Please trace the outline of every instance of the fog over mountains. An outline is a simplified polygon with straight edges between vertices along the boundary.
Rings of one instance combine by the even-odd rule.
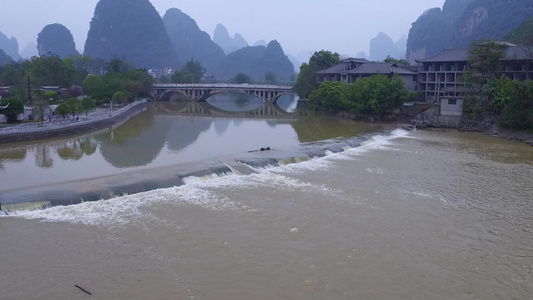
[[[3,16],[0,20],[0,48],[14,60],[20,59],[22,54],[18,41],[22,40],[24,59],[35,55],[39,46],[39,54],[54,53],[62,57],[75,54],[77,49],[86,54],[99,58],[115,58],[131,60],[139,67],[178,67],[191,58],[200,61],[211,73],[219,69],[219,64],[226,56],[250,45],[266,48],[270,41],[275,40],[279,43],[285,55],[297,70],[300,62],[305,62],[313,52],[323,49],[339,52],[343,56],[365,57],[371,60],[381,61],[388,56],[396,58],[406,58],[413,62],[418,59],[434,55],[446,48],[455,47],[466,47],[473,39],[482,38],[504,39],[511,30],[523,24],[533,16],[531,0],[399,0],[395,1],[385,0],[387,6],[365,3],[365,14],[355,18],[349,13],[353,3],[347,3],[342,10],[334,9],[315,3],[307,3],[305,19],[293,9],[296,4],[273,0],[268,3],[253,3],[238,0],[238,5],[226,5],[209,0],[200,0],[194,3],[179,3],[180,8],[175,8],[175,0],[92,0],[76,3],[80,8],[74,19],[67,19],[67,15],[58,10],[48,14],[37,13],[37,0],[26,0],[28,12],[36,12],[24,26],[16,26],[27,16],[19,14],[14,19],[13,12],[20,8],[19,2],[12,0],[3,0]],[[72,1],[58,0],[39,10],[61,7],[66,10],[72,8]],[[26,33],[21,29],[32,28],[38,23],[42,25],[29,40],[25,34],[13,35],[15,31]],[[85,31],[87,38],[80,41],[80,25],[85,18]],[[389,26],[401,20],[408,20],[409,26]],[[345,31],[351,22],[358,22],[357,30]],[[387,17],[388,22],[376,22],[378,15]],[[337,23],[339,19],[344,20],[346,26],[330,26]],[[319,19],[325,21],[310,23],[306,20]],[[36,44],[39,31],[44,37]],[[50,31],[49,25],[54,25],[56,31]],[[527,34],[527,30],[523,29],[521,35]],[[228,28],[235,31],[230,35]],[[403,37],[409,32],[408,40]],[[208,32],[213,32],[212,40]],[[44,18],[48,21],[42,24]]]

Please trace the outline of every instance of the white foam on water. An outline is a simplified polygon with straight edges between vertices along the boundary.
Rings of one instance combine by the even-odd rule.
[[[184,204],[194,205],[214,210],[238,210],[249,211],[254,209],[235,202],[219,194],[216,189],[246,189],[258,187],[264,187],[331,194],[331,190],[324,186],[317,186],[291,177],[276,173],[273,169],[264,170],[260,173],[243,176],[237,174],[221,175],[213,174],[202,177],[188,177],[183,180],[185,184],[180,186],[154,190],[136,194],[117,197],[107,200],[80,203],[75,205],[51,207],[43,210],[23,211],[14,212],[12,216],[30,219],[40,219],[44,221],[78,223],[88,225],[124,225],[148,214],[147,207],[161,203]]]
[[[343,153],[332,153],[325,157],[311,159],[307,161],[280,166],[274,166],[267,168],[254,168],[259,172],[248,175],[241,175],[232,173],[220,175],[213,174],[202,177],[190,177],[182,179],[185,184],[177,187],[160,189],[93,202],[86,202],[74,205],[53,207],[41,210],[27,211],[19,211],[9,215],[31,219],[40,219],[44,221],[79,223],[87,225],[103,225],[126,224],[149,213],[144,208],[159,203],[186,204],[193,205],[215,210],[240,210],[250,211],[248,207],[220,195],[217,189],[248,189],[258,187],[264,187],[288,190],[322,193],[330,195],[341,193],[324,185],[319,185],[303,181],[290,176],[297,173],[318,171],[328,168],[332,165],[331,160],[338,158],[346,159],[346,153],[355,154],[378,148],[388,144],[392,139],[408,135],[408,131],[396,130],[389,136],[376,135],[359,147],[353,148]]]

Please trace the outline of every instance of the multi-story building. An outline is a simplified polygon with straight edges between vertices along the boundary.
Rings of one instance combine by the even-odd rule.
[[[440,103],[440,115],[462,115],[465,92],[472,92],[472,89],[466,89],[459,78],[468,67],[468,49],[446,49],[435,56],[417,61],[419,67],[399,66],[393,63],[378,63],[356,58],[343,59],[340,64],[316,73],[318,84],[328,81],[340,81],[351,83],[358,79],[379,74],[385,74],[391,76],[396,73],[403,78],[410,91],[420,91],[426,101]],[[503,69],[501,73],[514,80],[533,80],[533,49],[514,45],[506,43],[505,57],[501,59]]]
[[[418,89],[423,95],[425,100],[440,103],[441,107],[441,115],[461,115],[465,92],[472,92],[461,84],[460,78],[464,71],[469,67],[468,63],[469,49],[445,49],[436,56],[416,61],[419,63],[418,78]],[[501,74],[505,75],[511,79],[520,81],[533,79],[533,50],[526,47],[521,47],[511,44],[507,44],[505,51],[505,57],[501,59],[503,70]]]
[[[317,82],[321,84],[327,81],[340,81],[350,83],[352,83],[361,78],[373,76],[379,74],[387,75],[392,77],[394,74],[398,74],[404,81],[407,87],[412,91],[416,91],[417,87],[417,72],[416,68],[402,66],[398,66],[393,63],[378,63],[358,58],[348,58],[343,60],[339,64],[324,70],[317,72]]]

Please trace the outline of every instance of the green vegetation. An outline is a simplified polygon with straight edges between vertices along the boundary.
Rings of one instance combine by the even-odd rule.
[[[236,83],[241,84],[246,83],[250,83],[251,81],[251,80],[250,76],[244,73],[240,73],[236,75],[234,79]]]
[[[310,106],[315,109],[331,111],[347,111],[353,114],[360,115],[370,115],[383,116],[392,113],[401,107],[403,103],[416,96],[405,87],[403,79],[395,74],[391,79],[386,75],[379,74],[374,76],[360,79],[351,84],[340,82],[326,82],[311,94],[309,98]]]
[[[92,75],[88,75],[83,82],[83,89],[87,95],[95,99],[97,104],[103,103],[110,99],[113,99],[115,93],[120,92],[123,97],[119,97],[122,102],[128,99],[133,100],[141,96],[149,97],[149,90],[153,82],[151,77],[146,70],[141,69],[119,72],[109,72],[101,76]]]
[[[174,83],[200,83],[203,78],[205,74],[206,70],[199,61],[195,61],[191,58],[181,69],[173,73],[170,80]]]
[[[301,98],[308,98],[314,90],[318,88],[316,81],[315,72],[323,70],[336,65],[340,63],[340,57],[338,53],[333,53],[329,51],[321,50],[313,54],[308,63],[303,63],[300,67],[300,71],[293,89]]]
[[[269,84],[275,84],[277,83],[277,79],[275,74],[271,71],[270,71],[265,74],[265,82]]]
[[[464,112],[474,117],[485,114],[497,114],[500,116],[498,125],[504,129],[523,130],[529,130],[533,129],[533,81],[529,80],[520,82],[516,80],[512,80],[506,76],[501,74],[503,67],[500,59],[504,57],[507,46],[490,41],[473,42],[470,52],[469,61],[470,69],[463,73],[462,80],[466,86],[470,88],[471,92],[465,99],[464,108]]]
[[[91,99],[87,97],[81,101],[81,106],[86,115],[86,119],[88,115],[88,113],[89,111],[93,110],[96,106],[94,100]]]
[[[133,100],[139,97],[149,97],[149,90],[152,85],[152,78],[145,69],[133,69],[130,63],[115,59],[108,62],[93,59],[87,56],[61,59],[58,55],[47,55],[20,62],[12,62],[5,66],[0,66],[0,86],[9,86],[9,92],[2,90],[2,96],[16,98],[24,105],[32,106],[34,111],[33,117],[38,117],[43,121],[45,109],[51,104],[61,104],[64,98],[77,97],[85,94],[90,96],[95,105],[109,101],[118,90],[123,93],[122,101]],[[57,92],[40,89],[44,86],[50,86],[56,88],[67,88],[59,96]],[[66,109],[64,105],[56,113],[64,116],[72,113],[72,109]],[[9,122],[16,122],[16,114],[9,117]],[[84,108],[87,113],[92,108],[88,106]],[[60,113],[64,107],[66,114]],[[5,112],[9,114],[9,110]]]
[[[65,107],[68,113],[72,115],[72,118],[74,118],[77,113],[81,112],[83,108],[82,109],[81,103],[78,99],[74,98],[69,98],[64,102],[65,106]]]
[[[4,114],[7,119],[8,124],[9,123],[13,123],[17,122],[17,119],[18,115],[24,112],[24,105],[22,101],[17,98],[13,97],[9,98],[5,98],[1,100],[0,105],[3,106],[8,106],[8,107],[4,109],[0,109],[0,114]]]
[[[532,17],[513,30],[508,33],[504,38],[505,40],[518,45],[526,45],[530,46],[533,45],[533,17]]]
[[[410,64],[407,60],[403,59],[396,59],[389,56],[382,62],[389,63],[393,63],[399,66],[409,66]]]

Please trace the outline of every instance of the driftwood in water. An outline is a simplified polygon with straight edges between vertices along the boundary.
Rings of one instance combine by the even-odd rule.
[[[79,289],[86,293],[86,294],[91,295],[93,294],[89,292],[80,286],[76,284],[75,286]]]

